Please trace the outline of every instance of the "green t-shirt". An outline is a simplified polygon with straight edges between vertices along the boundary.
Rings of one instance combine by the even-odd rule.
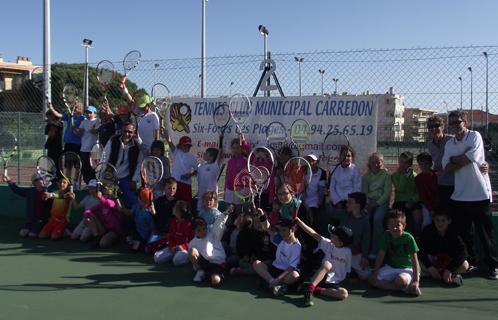
[[[386,263],[394,268],[412,268],[412,261],[411,257],[413,253],[420,251],[412,235],[407,232],[403,232],[401,236],[397,238],[393,238],[390,232],[385,231],[381,239],[380,244],[380,250],[384,250],[386,253]]]

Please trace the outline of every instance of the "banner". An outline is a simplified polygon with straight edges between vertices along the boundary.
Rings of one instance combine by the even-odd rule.
[[[362,167],[366,166],[367,160],[370,154],[376,151],[377,133],[377,115],[379,95],[365,95],[361,96],[338,96],[274,97],[262,97],[250,98],[251,103],[250,116],[241,129],[252,146],[266,146],[266,127],[273,121],[281,122],[288,131],[295,119],[303,119],[309,122],[311,126],[311,138],[302,155],[313,153],[318,156],[322,155],[321,145],[328,132],[334,131],[344,133],[348,138],[356,154],[355,162]],[[229,97],[211,98],[182,98],[176,97],[170,107],[168,128],[174,142],[177,143],[181,136],[187,135],[191,137],[193,141],[192,153],[201,158],[204,151],[210,147],[217,147],[220,131],[213,121],[213,114],[216,107],[223,103],[229,103]],[[231,120],[225,131],[224,151],[229,158],[231,140],[237,137],[235,123]]]

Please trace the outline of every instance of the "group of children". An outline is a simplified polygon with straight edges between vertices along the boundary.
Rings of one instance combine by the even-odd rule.
[[[281,174],[283,161],[290,153],[285,147],[279,154],[269,190],[263,192],[267,203],[258,208],[252,203],[241,203],[236,197],[233,188],[235,176],[247,163],[248,142],[242,136],[231,141],[232,156],[228,162],[225,184],[225,210],[219,211],[217,181],[220,169],[221,150],[211,148],[204,156],[205,163],[199,166],[193,164],[189,151],[192,143],[189,137],[182,137],[176,147],[167,135],[168,143],[173,146],[172,172],[161,182],[162,190],[139,189],[137,193],[139,203],[130,209],[122,206],[109,189],[92,179],[88,183],[88,194],[78,202],[65,177],[59,179],[57,192],[48,192],[44,178],[34,173],[32,178],[33,188],[20,188],[5,175],[3,179],[16,194],[26,198],[27,223],[20,231],[21,236],[58,239],[66,235],[75,240],[92,241],[92,246],[106,248],[121,239],[134,251],[146,251],[158,265],[171,261],[176,266],[191,264],[195,272],[193,282],[209,280],[212,285],[219,285],[227,274],[234,276],[257,274],[263,285],[276,295],[283,295],[290,289],[302,290],[305,306],[313,305],[312,296],[318,294],[342,300],[348,297],[345,281],[352,274],[376,287],[388,290],[401,290],[413,295],[420,295],[420,275],[422,271],[433,278],[455,286],[462,285],[462,274],[469,268],[465,246],[452,227],[448,211],[440,207],[437,192],[437,176],[432,169],[432,159],[429,153],[422,153],[416,157],[420,171],[417,175],[413,169],[413,155],[406,151],[400,155],[398,169],[391,175],[384,166],[383,156],[376,152],[369,157],[367,173],[362,176],[354,163],[354,150],[349,147],[342,150],[340,164],[331,169],[329,178],[319,166],[319,157],[313,154],[305,156],[311,166],[311,183],[307,185],[301,201],[296,198],[294,189]],[[70,209],[83,209],[82,220],[71,232],[67,226]],[[191,178],[196,175],[199,185],[198,204],[192,203]]]

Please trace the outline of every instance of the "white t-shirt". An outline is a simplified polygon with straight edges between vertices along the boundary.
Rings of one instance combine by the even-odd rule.
[[[225,223],[227,218],[228,217],[221,213],[215,217],[215,221],[211,230],[207,233],[206,237],[202,238],[194,237],[189,243],[189,248],[195,248],[199,253],[203,257],[210,262],[217,264],[221,264],[225,262],[226,256],[225,251],[221,242],[221,238],[225,229]]]
[[[296,241],[290,244],[282,240],[277,246],[276,257],[272,264],[275,267],[281,270],[285,270],[291,267],[298,271],[301,254],[301,246],[300,242],[296,238]]]
[[[220,171],[220,166],[217,160],[212,163],[201,164],[197,169],[198,193],[198,197],[197,208],[199,211],[202,207],[202,198],[204,193],[208,191],[213,191],[218,193],[218,187],[217,178]]]
[[[181,182],[187,184],[191,184],[191,178],[187,179],[183,179],[180,177],[184,174],[191,173],[198,168],[198,163],[196,158],[192,154],[188,152],[184,152],[177,148],[173,153],[172,176],[176,181]]]
[[[81,147],[80,151],[83,152],[90,152],[92,148],[95,144],[97,140],[97,133],[91,133],[90,130],[93,129],[97,129],[99,128],[101,124],[99,119],[95,118],[93,119],[86,119],[81,122],[79,128],[84,130],[84,131],[81,137]]]
[[[351,259],[352,255],[349,247],[344,247],[338,248],[333,245],[329,239],[322,237],[322,238],[318,245],[318,249],[322,250],[324,253],[324,257],[322,263],[328,261],[332,264],[332,268],[327,274],[325,283],[340,283],[346,278],[347,274],[351,272]]]
[[[454,138],[446,142],[442,163],[443,169],[450,161],[450,157],[465,154],[468,159],[472,162],[454,172],[455,180],[455,186],[451,199],[458,201],[480,201],[488,199],[492,199],[491,186],[488,173],[483,173],[478,169],[485,161],[485,155],[482,138],[479,132],[468,130],[464,137],[460,140]]]
[[[331,169],[332,174],[329,188],[330,192],[330,201],[334,204],[347,199],[348,195],[353,192],[362,192],[362,181],[360,171],[355,164],[350,164],[350,166],[344,168],[340,165]]]
[[[138,126],[138,135],[142,141],[142,147],[148,151],[147,154],[150,153],[150,147],[155,139],[154,132],[155,130],[159,130],[160,126],[159,118],[155,112],[150,112],[143,116],[139,118],[137,126]]]

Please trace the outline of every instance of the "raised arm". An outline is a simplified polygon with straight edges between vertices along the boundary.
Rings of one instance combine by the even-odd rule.
[[[321,241],[322,237],[313,229],[307,225],[298,217],[297,216],[296,221],[300,228],[317,241]]]

